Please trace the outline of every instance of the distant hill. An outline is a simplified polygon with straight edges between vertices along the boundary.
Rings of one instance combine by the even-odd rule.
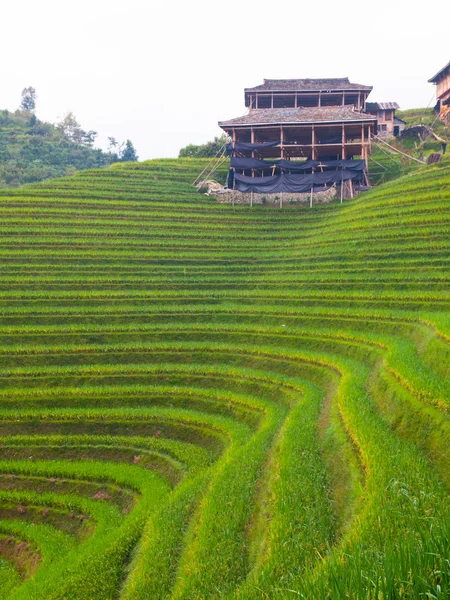
[[[12,113],[7,110],[0,110],[0,187],[16,187],[23,184],[37,182],[48,179],[72,174],[76,171],[91,168],[105,167],[120,159],[117,153],[103,151],[93,147],[94,136],[95,132],[86,132],[79,130],[85,137],[80,137],[80,142],[75,141],[60,127],[40,120],[30,111],[17,111]]]

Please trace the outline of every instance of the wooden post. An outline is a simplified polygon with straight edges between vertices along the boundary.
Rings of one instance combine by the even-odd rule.
[[[341,171],[341,187],[340,202],[342,205],[343,201],[343,175]]]
[[[316,160],[315,139],[315,129],[313,124],[312,126],[312,160]]]
[[[233,184],[232,201],[232,206],[234,209],[234,199],[235,183],[235,175],[233,178]],[[235,168],[233,169],[234,175],[236,174],[236,170]]]
[[[255,96],[256,98],[256,108],[259,108],[259,98],[257,92]]]
[[[298,92],[296,92],[295,95],[295,108],[298,108]]]
[[[365,160],[366,160],[365,149],[365,127],[363,122],[362,124],[362,132],[361,136],[362,152],[362,159]]]
[[[341,155],[342,160],[345,160],[346,156],[346,152],[345,145],[346,141],[345,132],[345,126],[343,122],[342,124],[342,157]]]
[[[283,146],[284,140],[284,135],[283,128],[284,127],[280,126],[280,147],[281,145],[280,152],[280,158],[283,159],[284,157],[284,150]]]
[[[319,91],[318,103],[318,107],[321,107],[321,92]]]
[[[274,96],[274,95],[272,91],[271,98],[271,107],[273,110]]]
[[[342,106],[346,105],[345,104],[345,92],[343,92],[342,97]]]
[[[253,190],[251,190],[250,203],[250,207],[254,206],[253,205]]]
[[[284,207],[283,206],[283,193],[281,190],[280,195],[280,208]]]
[[[310,208],[312,208],[313,204],[313,187],[311,187],[310,198]]]
[[[254,131],[252,126],[251,129],[251,143],[254,144]],[[251,155],[253,159],[255,158],[255,154],[253,149]],[[252,169],[252,177],[254,177],[254,169]]]
[[[353,191],[353,183],[351,179],[349,180],[350,190],[350,196],[352,200],[354,196]]]

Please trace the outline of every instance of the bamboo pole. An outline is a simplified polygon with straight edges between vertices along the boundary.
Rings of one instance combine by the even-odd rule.
[[[384,144],[390,148],[395,152],[399,153],[410,159],[415,161],[421,164],[426,164],[425,162],[415,158],[415,157],[409,155],[397,149],[377,136],[375,136],[377,141],[382,143]]]

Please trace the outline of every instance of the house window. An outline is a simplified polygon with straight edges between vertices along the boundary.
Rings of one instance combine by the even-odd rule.
[[[385,121],[392,121],[392,111],[388,110],[390,111],[385,111]]]
[[[380,130],[383,131],[387,131],[387,125],[385,124],[381,124],[380,126]]]

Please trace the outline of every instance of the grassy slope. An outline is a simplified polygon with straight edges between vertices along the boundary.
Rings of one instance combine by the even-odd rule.
[[[197,194],[189,185],[204,164],[202,160],[164,160],[121,165],[0,194],[2,277],[0,281],[0,534],[16,544],[1,567],[8,598],[269,598],[447,598],[449,593],[449,401],[449,161],[423,169],[377,188],[349,203],[310,208],[228,207]],[[22,566],[31,549],[40,562],[32,578]]]
[[[391,152],[381,144],[373,146],[373,152],[369,160],[369,167],[371,183],[375,185],[395,179],[420,167],[419,163]],[[444,140],[450,140],[450,127],[442,122],[437,118],[433,108],[418,108],[401,111],[396,111],[396,116],[405,121],[407,127],[418,125],[424,125],[432,128],[434,132]],[[388,141],[397,149],[416,158],[423,160],[432,152],[442,152],[440,141],[430,137],[423,141],[416,137],[411,138],[398,138]]]

